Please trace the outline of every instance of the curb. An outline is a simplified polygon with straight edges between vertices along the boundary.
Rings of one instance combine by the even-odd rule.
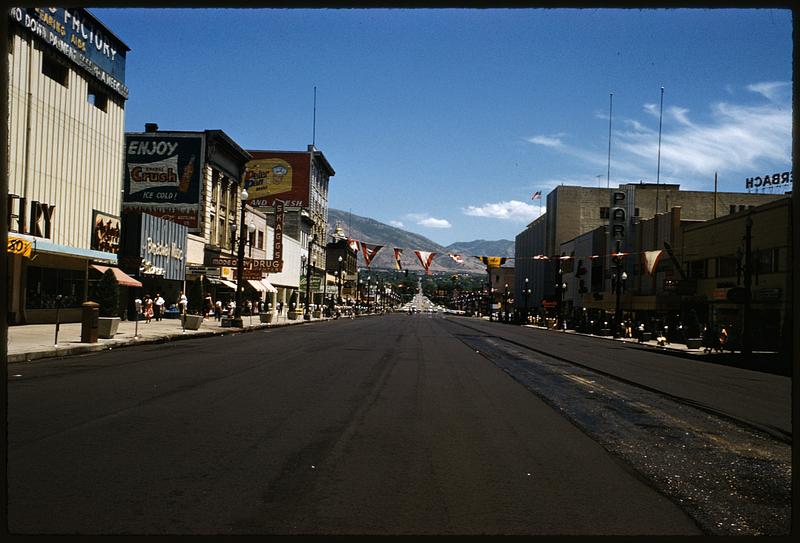
[[[325,322],[325,320],[309,321],[300,320],[296,322],[271,323],[261,326],[257,325],[243,328],[227,328],[218,330],[209,330],[197,331],[190,334],[182,333],[155,337],[120,340],[110,339],[103,343],[79,344],[74,346],[23,353],[7,354],[7,364],[26,362],[43,359],[62,358],[75,355],[140,345],[155,344],[205,337],[244,333],[301,324],[310,324],[314,322]]]

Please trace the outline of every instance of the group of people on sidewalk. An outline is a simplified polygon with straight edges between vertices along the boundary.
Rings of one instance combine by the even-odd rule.
[[[154,319],[158,321],[163,320],[166,310],[166,302],[160,293],[156,293],[155,297],[151,297],[148,292],[142,299],[135,299],[137,313],[142,315],[146,323],[150,323]],[[175,304],[181,314],[185,314],[188,306],[188,299],[182,290]]]

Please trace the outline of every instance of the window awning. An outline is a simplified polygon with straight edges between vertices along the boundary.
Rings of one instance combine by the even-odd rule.
[[[266,287],[266,292],[275,293],[279,292],[277,291],[279,290],[266,279],[261,279],[261,283]]]
[[[236,290],[237,286],[236,283],[227,280],[214,277],[206,276],[206,279],[213,284],[223,285],[231,289]]]
[[[260,280],[248,280],[248,282],[252,287],[260,292],[266,292],[267,290],[266,286],[264,286]]]
[[[105,273],[106,270],[111,269],[116,278],[118,283],[123,286],[136,287],[142,287],[142,283],[126,274],[120,269],[115,267],[98,265],[93,264],[90,266],[101,273]]]

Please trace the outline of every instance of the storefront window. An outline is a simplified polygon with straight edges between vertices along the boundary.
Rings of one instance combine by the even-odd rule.
[[[59,293],[63,296],[61,303],[61,308],[79,307],[84,300],[84,292],[85,272],[77,270],[65,270],[45,268],[30,266],[27,272],[26,309],[56,309],[56,297]]]

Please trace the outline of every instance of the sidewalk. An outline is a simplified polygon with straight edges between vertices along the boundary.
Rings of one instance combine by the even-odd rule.
[[[640,342],[635,338],[617,338],[577,332],[573,330],[564,331],[535,325],[521,325],[530,328],[545,330],[559,334],[570,334],[623,343],[626,347],[659,352],[694,360],[758,371],[763,371],[780,375],[791,376],[793,370],[791,361],[788,361],[786,356],[774,351],[754,351],[749,359],[746,359],[740,351],[712,351],[707,353],[703,347],[692,349],[681,343],[668,343],[664,346],[659,346],[655,340]]]
[[[214,335],[238,333],[260,329],[325,321],[330,318],[320,318],[307,321],[301,319],[291,320],[284,314],[269,324],[262,324],[258,316],[242,316],[244,328],[221,327],[221,322],[213,318],[205,319],[198,330],[184,330],[180,319],[165,319],[148,323],[144,321],[121,321],[117,332],[112,339],[98,339],[96,343],[81,343],[81,323],[63,323],[59,324],[58,343],[55,344],[56,324],[39,324],[12,326],[8,327],[8,363],[24,362],[42,358],[58,357],[116,348],[136,344],[156,343]]]

